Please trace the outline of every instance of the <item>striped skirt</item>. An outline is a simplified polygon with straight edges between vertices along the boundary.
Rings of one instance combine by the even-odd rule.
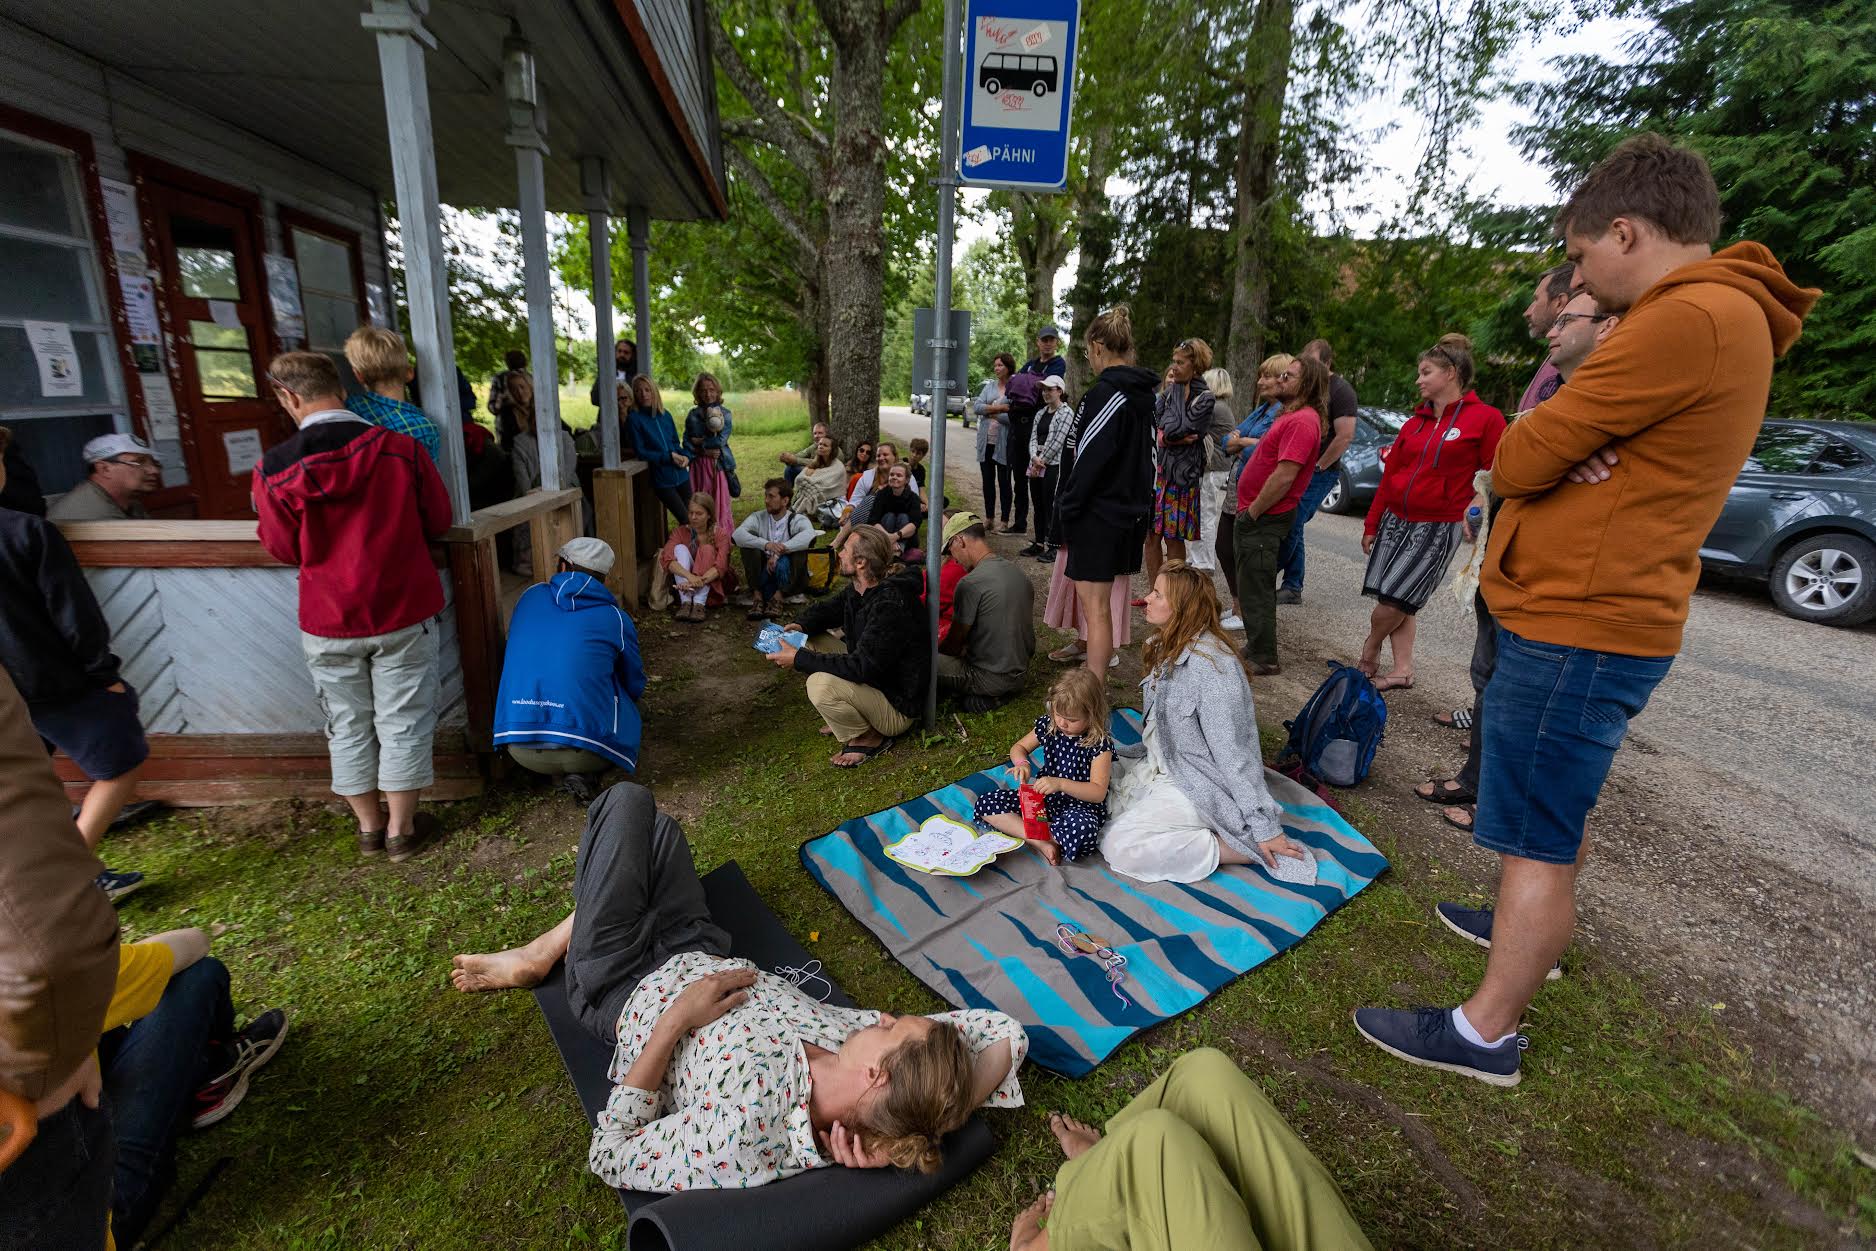
[[[1385,512],[1366,566],[1362,594],[1383,600],[1409,613],[1418,613],[1440,584],[1452,557],[1462,540],[1462,525],[1458,522],[1409,522],[1390,512]]]

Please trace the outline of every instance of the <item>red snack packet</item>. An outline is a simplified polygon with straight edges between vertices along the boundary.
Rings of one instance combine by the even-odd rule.
[[[1042,841],[1052,841],[1052,832],[1047,818],[1045,797],[1025,782],[1018,789],[1021,816],[1025,838]]]

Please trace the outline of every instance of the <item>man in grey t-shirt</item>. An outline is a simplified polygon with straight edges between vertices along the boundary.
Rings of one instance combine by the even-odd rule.
[[[1036,645],[1034,630],[1034,588],[1023,572],[989,548],[983,521],[973,514],[961,511],[948,519],[941,534],[945,553],[968,571],[955,589],[951,625],[940,646],[938,679],[940,687],[958,697],[965,712],[983,712],[1006,702],[1023,688]]]
[[[134,435],[115,433],[93,438],[84,445],[82,454],[89,476],[53,503],[47,514],[49,520],[60,522],[139,519],[149,516],[140,499],[160,487],[160,467],[153,449]]]

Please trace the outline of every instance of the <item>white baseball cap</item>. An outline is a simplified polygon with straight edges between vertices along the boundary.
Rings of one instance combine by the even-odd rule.
[[[1062,377],[1055,375],[1047,375],[1041,379],[1040,386],[1045,389],[1053,388],[1059,390],[1065,390],[1065,381]]]
[[[133,435],[120,433],[112,433],[94,438],[85,443],[82,450],[82,460],[88,465],[105,461],[127,454],[141,454],[157,458],[155,450],[148,444]]]
[[[576,537],[563,544],[557,554],[569,563],[583,569],[592,571],[603,576],[609,573],[615,561],[615,553],[611,546],[602,540],[590,537]]]

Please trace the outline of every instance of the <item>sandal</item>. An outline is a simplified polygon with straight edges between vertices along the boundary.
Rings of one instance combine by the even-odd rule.
[[[1059,663],[1078,663],[1086,659],[1086,648],[1074,645],[1068,645],[1048,653],[1048,658]]]
[[[1471,708],[1455,708],[1449,713],[1436,714],[1432,716],[1433,722],[1444,727],[1463,731],[1472,728],[1473,722]]]
[[[840,764],[830,759],[835,768],[856,768],[877,756],[889,751],[895,743],[893,737],[884,737],[880,743],[863,746],[850,743],[843,745],[843,750],[835,755],[857,755],[862,758],[849,764]]]
[[[1376,680],[1375,689],[1379,692],[1385,692],[1393,690],[1408,690],[1414,687],[1414,676],[1401,677],[1390,675]]]
[[[1467,803],[1444,809],[1441,813],[1442,820],[1453,827],[1469,834],[1473,832],[1477,808],[1476,803]],[[1466,813],[1466,819],[1462,821],[1455,818],[1454,813]]]
[[[1458,785],[1455,779],[1434,779],[1422,784],[1414,789],[1414,794],[1421,800],[1446,806],[1452,806],[1475,801],[1477,797],[1475,792]],[[1427,791],[1429,787],[1434,788],[1431,792]]]

